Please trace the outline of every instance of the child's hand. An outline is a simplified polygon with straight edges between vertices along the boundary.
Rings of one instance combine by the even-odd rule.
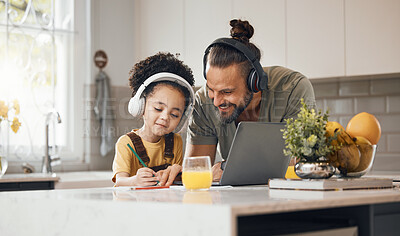
[[[182,166],[178,165],[179,164],[175,164],[173,165],[168,167],[167,169],[157,172],[158,176],[161,176],[160,185],[163,186],[170,186],[173,182],[176,177],[182,170]]]
[[[158,183],[158,179],[155,175],[157,174],[151,169],[146,167],[143,167],[138,170],[135,177],[135,185],[138,186],[150,186],[155,185]]]

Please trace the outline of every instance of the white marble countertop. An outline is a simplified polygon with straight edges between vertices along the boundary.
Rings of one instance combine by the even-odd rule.
[[[324,191],[290,190],[268,189],[268,186],[218,187],[213,187],[208,191],[186,191],[183,186],[172,186],[168,189],[146,190],[129,190],[129,187],[120,187],[62,190],[36,191],[26,194],[23,192],[6,192],[0,193],[0,200],[6,198],[38,200],[45,199],[63,200],[73,202],[87,201],[104,202],[113,202],[120,201],[126,203],[187,204],[198,204],[228,206],[234,211],[236,215],[245,215],[257,213],[276,213],[288,211],[308,210],[329,207],[340,207],[391,202],[400,202],[400,189],[396,187],[392,189],[365,190]]]
[[[270,190],[266,186],[228,187],[213,187],[208,191],[193,192],[187,191],[181,186],[174,186],[168,189],[148,190],[132,190],[126,187],[116,187],[101,188],[15,192],[0,192],[0,205],[6,214],[0,214],[0,229],[7,229],[6,235],[25,235],[29,234],[52,235],[71,235],[77,233],[81,235],[89,234],[94,235],[126,234],[130,232],[145,233],[150,230],[155,235],[175,232],[174,235],[232,235],[237,216],[277,213],[372,204],[395,202],[400,202],[400,189],[396,187],[392,189],[331,191]],[[174,225],[181,221],[179,231]],[[201,231],[193,232],[194,228]],[[199,227],[204,224],[208,227]]]
[[[32,182],[51,181],[55,181],[55,189],[64,189],[87,188],[110,187],[114,186],[111,180],[112,176],[112,171],[82,171],[80,172],[59,172],[51,174],[36,173],[22,174],[9,174],[3,175],[0,179],[0,183],[23,182]]]
[[[28,174],[7,174],[0,177],[0,183],[20,182],[31,182],[52,181],[57,181],[61,178],[54,173],[52,174],[34,173],[30,173]]]
[[[115,184],[111,180],[112,176],[112,171],[83,171],[81,172],[61,172],[56,174],[61,178],[55,183],[55,189],[67,189],[88,188],[111,187]]]

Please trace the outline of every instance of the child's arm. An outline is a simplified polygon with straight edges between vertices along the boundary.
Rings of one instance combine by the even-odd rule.
[[[129,174],[125,172],[121,172],[116,175],[116,182],[115,187],[122,186],[149,186],[156,185],[158,180],[158,178],[156,177],[152,177],[156,174],[152,169],[145,167],[144,168],[140,168],[137,172],[135,176],[129,176]]]

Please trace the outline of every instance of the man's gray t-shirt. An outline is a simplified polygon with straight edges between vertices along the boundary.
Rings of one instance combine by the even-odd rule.
[[[261,104],[258,122],[284,122],[285,119],[295,117],[302,106],[300,101],[302,97],[306,104],[311,108],[316,108],[313,88],[310,82],[305,76],[298,72],[283,67],[276,66],[272,67],[265,67],[264,70],[268,76],[268,89],[262,92]],[[236,130],[236,126],[235,122],[226,125],[222,124],[217,114],[219,110],[213,105],[213,101],[208,97],[206,86],[203,86],[196,94],[194,109],[192,117],[190,118],[188,132],[188,142],[194,145],[214,145],[219,144],[222,158],[226,160]]]

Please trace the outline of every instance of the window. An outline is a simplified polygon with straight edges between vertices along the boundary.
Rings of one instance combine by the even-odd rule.
[[[55,118],[49,121],[49,145],[53,147],[50,153],[60,155],[63,161],[74,161],[83,162],[83,139],[84,131],[83,86],[88,76],[88,69],[85,50],[81,50],[87,41],[87,28],[89,20],[86,15],[87,1],[61,0],[0,0],[0,99],[8,103],[18,99],[20,106],[19,118],[22,125],[17,133],[12,132],[7,123],[2,121],[0,133],[0,151],[5,155],[9,161],[20,162],[20,161],[37,162],[41,161],[45,151],[45,122],[47,114],[52,111],[57,111],[60,115],[62,122],[58,125]]]

